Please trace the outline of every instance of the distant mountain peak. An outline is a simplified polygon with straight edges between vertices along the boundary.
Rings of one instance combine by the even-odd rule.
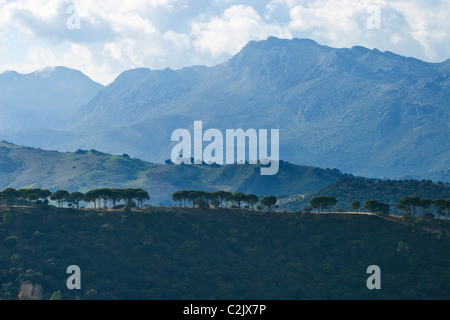
[[[54,66],[47,66],[43,68],[41,68],[33,72],[35,74],[49,74],[54,72],[58,67]]]
[[[249,41],[241,50],[241,52],[244,51],[252,50],[256,48],[262,48],[266,49],[272,47],[284,47],[288,46],[305,47],[311,47],[322,46],[315,41],[311,39],[305,38],[291,38],[293,39],[278,38],[273,36],[269,36],[266,40],[253,41]]]
[[[2,120],[0,124],[0,130],[47,129],[63,128],[71,121],[72,113],[92,99],[104,86],[94,81],[80,71],[61,66],[50,66],[29,73],[23,74],[12,71],[2,73],[0,79],[0,112]]]

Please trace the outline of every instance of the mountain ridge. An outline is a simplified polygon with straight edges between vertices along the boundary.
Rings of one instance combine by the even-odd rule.
[[[105,87],[91,79],[78,70],[60,66],[40,69],[30,73],[23,74],[13,71],[6,71],[0,74],[0,114],[2,118],[0,125],[0,130],[13,130],[24,129],[28,130],[45,129],[64,129],[70,120],[70,114],[77,111],[78,107],[86,103]]]
[[[202,120],[205,126],[222,130],[229,128],[280,128],[280,153],[285,160],[320,167],[333,167],[362,176],[395,178],[403,176],[426,177],[450,168],[450,151],[448,145],[450,138],[449,116],[450,86],[449,74],[450,59],[439,63],[431,63],[385,51],[357,46],[350,48],[332,48],[308,39],[281,39],[270,37],[266,40],[249,42],[235,56],[213,67],[195,66],[174,70],[170,69],[156,70],[141,68],[125,71],[76,112],[65,135],[48,130],[47,136],[52,137],[52,145],[21,133],[12,134],[2,131],[0,135],[7,139],[18,143],[60,150],[101,149],[113,154],[124,152],[151,162],[161,162],[168,158],[173,145],[170,140],[170,133],[177,128],[192,129],[194,120]]]
[[[335,169],[323,169],[315,167],[297,165],[286,162],[280,160],[280,170],[276,176],[261,176],[259,165],[241,164],[234,164],[221,166],[204,164],[200,165],[182,165],[150,163],[136,158],[131,158],[128,154],[114,155],[94,150],[78,150],[74,152],[60,152],[16,145],[6,141],[0,141],[0,190],[10,187],[17,189],[24,188],[40,188],[54,191],[61,189],[84,192],[98,188],[142,188],[149,191],[152,204],[174,205],[172,198],[173,192],[185,189],[193,190],[214,191],[222,190],[236,192],[253,193],[259,196],[304,193],[319,190],[341,177],[350,176]]]

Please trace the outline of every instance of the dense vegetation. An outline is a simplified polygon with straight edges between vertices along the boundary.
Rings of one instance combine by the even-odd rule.
[[[150,199],[148,192],[140,188],[136,189],[131,188],[123,189],[117,189],[105,188],[90,190],[84,193],[77,191],[70,193],[66,190],[57,190],[53,193],[46,189],[32,188],[34,189],[22,188],[18,190],[12,188],[7,188],[0,193],[0,204],[9,205],[21,205],[30,206],[49,205],[49,198],[57,203],[60,208],[66,203],[68,207],[76,207],[78,210],[82,201],[88,204],[92,202],[94,209],[101,206],[103,200],[103,208],[107,208],[110,201],[113,209],[126,206],[130,208],[135,207],[142,209],[143,202]],[[124,201],[123,205],[117,206],[118,202]]]
[[[403,209],[396,207],[400,200],[406,197],[415,196],[424,199],[450,199],[450,188],[449,183],[438,182],[436,183],[429,180],[392,180],[370,179],[358,177],[343,177],[319,191],[301,195],[286,197],[280,200],[279,205],[281,209],[292,210],[300,210],[305,207],[310,205],[310,200],[315,197],[320,196],[330,196],[337,199],[337,203],[336,208],[346,211],[353,210],[350,203],[358,201],[362,204],[369,200],[375,200],[390,206],[390,213],[397,214],[403,214]]]
[[[0,297],[4,299],[17,299],[20,292],[20,298],[107,299],[450,299],[450,225],[444,221],[424,220],[413,226],[407,226],[370,215],[275,213],[258,213],[247,210],[211,208],[148,208],[138,211],[116,211],[64,209],[48,206],[26,208],[0,207]],[[81,268],[81,290],[69,290],[66,286],[66,267],[76,264]],[[374,264],[381,268],[381,290],[370,290],[366,287],[367,267]]]
[[[241,192],[237,192],[233,193],[221,190],[214,192],[209,192],[194,190],[181,190],[174,193],[171,200],[179,202],[180,206],[186,207],[187,203],[191,202],[193,207],[198,207],[205,208],[203,207],[225,208],[229,207],[242,209],[241,208],[254,210],[257,203],[256,209],[261,210],[267,209],[270,211],[273,207],[277,207],[277,197],[273,196],[264,196],[260,201],[259,197],[253,194],[245,194]]]
[[[83,200],[86,204],[92,203],[94,209],[100,208],[125,209],[129,210],[133,208],[143,209],[145,201],[149,201],[150,197],[148,192],[140,188],[136,189],[129,188],[125,189],[117,189],[105,188],[90,190],[85,193],[78,191],[70,193],[66,190],[57,190],[53,193],[46,189],[32,188],[34,189],[22,188],[18,190],[11,188],[7,188],[0,192],[0,204],[6,205],[39,206],[51,204],[49,199],[55,201],[60,209],[65,206],[80,208],[80,204]],[[204,208],[205,207],[225,208],[223,207],[254,209],[257,203],[256,209],[263,210],[266,208],[270,211],[272,207],[276,207],[277,199],[275,196],[265,196],[260,201],[259,197],[253,194],[246,194],[239,192],[232,193],[228,191],[224,191],[208,192],[196,190],[181,190],[175,192],[172,196],[172,200],[178,202],[182,206],[186,207],[188,202],[194,207]],[[125,203],[120,204],[121,200]]]
[[[150,199],[149,193],[142,189],[119,189],[103,188],[91,190],[84,193],[77,191],[70,193],[66,190],[57,190],[53,193],[46,189],[35,188],[31,189],[23,188],[17,190],[13,188],[7,188],[0,192],[0,204],[7,205],[37,206],[48,205],[50,199],[56,202],[59,208],[63,208],[65,203],[70,207],[75,207],[79,209],[82,202],[93,204],[94,209],[100,208],[117,210],[124,208],[128,211],[132,208],[143,209],[145,201]],[[231,208],[248,209],[262,211],[266,209],[270,212],[272,208],[279,208],[277,196],[265,196],[261,199],[254,194],[245,194],[241,192],[232,193],[228,191],[222,191],[208,192],[200,190],[180,190],[173,193],[172,200],[185,208],[190,203],[192,207],[205,208]],[[413,221],[416,216],[420,216],[431,219],[437,217],[438,219],[450,217],[450,199],[434,199],[420,198],[416,196],[409,196],[399,200],[396,208],[404,212],[403,217],[406,221]],[[298,211],[308,213],[316,209],[317,213],[328,212],[346,212],[342,209],[334,209],[339,200],[331,196],[315,196],[310,199],[309,205]],[[367,212],[382,215],[389,215],[392,205],[371,199],[364,202],[364,208]],[[353,211],[358,213],[362,203],[358,201],[353,201],[349,204],[344,202],[345,207],[350,206]],[[421,214],[418,214],[419,208],[421,208]]]

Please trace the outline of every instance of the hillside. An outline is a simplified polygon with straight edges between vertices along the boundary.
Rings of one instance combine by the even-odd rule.
[[[228,165],[224,166],[160,164],[150,163],[124,155],[112,155],[93,150],[61,153],[56,151],[48,151],[35,148],[19,146],[3,141],[0,145],[0,190],[8,187],[17,188],[40,188],[52,190],[63,189],[70,191],[85,191],[103,187],[114,188],[141,188],[147,190],[151,197],[150,204],[158,204],[173,205],[172,196],[173,192],[184,189],[210,191],[223,190],[235,192],[253,193],[259,196],[266,195],[289,195],[317,191],[345,175],[337,170],[322,169],[314,167],[296,165],[281,161],[279,173],[273,176],[261,176],[259,167],[255,165]]]
[[[330,196],[335,197],[338,201],[336,208],[340,208],[346,211],[353,211],[350,206],[351,202],[358,201],[363,205],[366,200],[374,199],[389,204],[391,213],[400,214],[404,213],[396,208],[400,199],[410,196],[416,196],[420,198],[433,199],[450,199],[450,188],[449,183],[440,182],[436,183],[430,180],[390,180],[370,179],[358,177],[342,177],[320,190],[306,195],[297,195],[286,197],[280,201],[280,208],[287,210],[298,210],[308,205],[311,198],[317,196]]]
[[[266,41],[251,41],[231,59],[213,67],[194,66],[176,70],[153,70],[142,68],[126,71],[73,113],[70,124],[57,132],[52,129],[30,133],[19,130],[3,130],[0,135],[4,139],[22,144],[57,150],[99,149],[112,154],[126,154],[148,161],[160,163],[169,158],[171,147],[170,135],[177,128],[192,129],[194,120],[202,120],[205,128],[229,129],[254,128],[280,129],[280,156],[286,161],[327,168],[336,168],[359,176],[396,178],[409,176],[416,179],[429,178],[447,181],[450,164],[450,151],[447,144],[450,140],[449,113],[450,90],[449,71],[450,59],[440,63],[431,63],[365,47],[335,48],[321,45],[309,39],[296,39],[288,40],[269,37]]]
[[[382,219],[376,216],[327,214],[261,214],[229,209],[149,208],[143,212],[98,212],[50,207],[32,208],[0,208],[0,299],[16,299],[23,281],[38,290],[35,298],[46,299],[58,297],[64,299],[244,299],[248,300],[267,299],[450,299],[450,276],[448,265],[450,258],[450,226],[443,222],[429,221],[428,232]],[[81,269],[81,290],[66,289],[67,266],[76,264]],[[370,290],[366,287],[367,267],[376,264],[381,269],[381,290]],[[20,239],[16,230],[20,220]]]

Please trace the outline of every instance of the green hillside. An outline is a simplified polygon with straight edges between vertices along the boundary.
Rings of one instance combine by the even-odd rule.
[[[296,165],[281,161],[278,174],[273,176],[261,176],[259,165],[229,165],[223,166],[158,164],[150,163],[124,155],[110,155],[95,150],[87,151],[81,150],[63,153],[19,146],[3,141],[0,145],[0,190],[10,187],[17,189],[22,188],[41,188],[53,191],[60,189],[83,192],[101,187],[116,188],[141,188],[148,191],[151,197],[150,203],[157,204],[173,204],[171,197],[174,192],[182,189],[212,191],[223,190],[235,192],[253,193],[259,196],[268,195],[288,195],[318,191],[343,176],[342,172],[313,167]]]
[[[431,199],[450,199],[450,188],[449,183],[438,182],[434,182],[430,180],[386,180],[370,179],[358,177],[342,177],[317,192],[312,192],[306,195],[294,195],[280,200],[280,208],[287,210],[299,210],[309,205],[309,201],[316,196],[330,196],[335,197],[338,201],[336,208],[340,208],[346,211],[352,211],[350,205],[354,200],[363,203],[368,200],[373,199],[389,204],[391,213],[401,214],[401,212],[396,207],[400,199],[410,196],[416,196],[420,198]]]
[[[326,214],[258,213],[230,209],[148,208],[141,212],[97,211],[66,209],[45,206],[32,208],[0,207],[0,299],[34,298],[91,299],[328,299],[450,299],[450,225],[444,221],[425,220],[411,227],[372,215]],[[66,286],[66,268],[71,265],[78,265],[81,271],[81,289],[69,290]],[[367,267],[375,264],[381,269],[381,289],[368,290],[366,283],[368,278]],[[34,294],[26,291],[26,287],[35,289]]]

